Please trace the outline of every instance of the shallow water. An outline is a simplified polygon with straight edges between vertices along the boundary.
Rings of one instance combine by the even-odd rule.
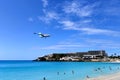
[[[44,78],[45,76],[46,80],[85,80],[85,79],[88,74],[88,77],[94,77],[103,75],[108,74],[114,73],[115,72],[119,72],[120,70],[120,64],[99,62],[41,62],[25,61],[0,61],[0,80],[43,80],[43,76]],[[101,68],[100,69],[100,70],[97,69]]]

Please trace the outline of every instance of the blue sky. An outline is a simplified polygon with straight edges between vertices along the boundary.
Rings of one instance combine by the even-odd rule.
[[[120,0],[0,0],[0,53],[0,59],[3,60],[14,60],[19,59],[17,60],[23,59],[21,60],[28,59],[34,59],[40,56],[57,52],[75,52],[93,50],[104,50],[111,55],[112,53],[116,53],[120,54],[120,22]],[[51,35],[51,37],[45,39],[33,34],[34,32],[38,32],[47,33]]]

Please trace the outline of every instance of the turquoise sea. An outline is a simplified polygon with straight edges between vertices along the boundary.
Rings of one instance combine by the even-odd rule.
[[[113,73],[118,72],[120,72],[120,64],[118,63],[115,64],[115,63],[96,62],[41,62],[25,61],[0,61],[0,80],[85,80],[86,76],[90,77],[94,77],[104,75]],[[45,78],[45,79],[42,78],[46,77]]]

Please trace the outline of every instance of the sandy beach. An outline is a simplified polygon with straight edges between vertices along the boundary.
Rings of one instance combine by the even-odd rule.
[[[120,72],[112,74],[108,75],[102,76],[99,77],[86,79],[87,80],[120,80]]]

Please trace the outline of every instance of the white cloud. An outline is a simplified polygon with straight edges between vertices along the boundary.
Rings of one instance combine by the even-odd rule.
[[[88,17],[92,15],[93,11],[93,9],[95,5],[91,4],[93,5],[84,5],[82,4],[78,1],[71,1],[73,2],[68,2],[68,3],[64,5],[63,10],[65,13],[71,13],[75,14],[80,17]]]
[[[38,16],[38,19],[46,23],[50,23],[50,21],[59,19],[59,17],[57,13],[52,11],[53,12],[45,12],[45,16]]]
[[[42,0],[43,4],[44,9],[48,4],[48,1],[46,0]]]
[[[87,19],[80,22],[85,23],[89,23],[93,21],[91,19]]]
[[[65,25],[63,26],[74,26],[74,23],[70,21],[63,21],[61,22]]]
[[[59,23],[63,25],[63,29],[72,30],[70,29],[75,30],[76,30],[75,23],[71,21],[67,20],[65,21],[60,21]]]
[[[105,29],[101,29],[93,28],[80,28],[78,29],[84,32],[84,33],[91,34],[103,34],[115,36],[119,36],[117,35],[120,34],[119,32]]]
[[[62,25],[64,25],[61,27],[65,30],[80,30],[80,27],[85,27],[90,26],[89,23],[93,21],[89,19],[88,20],[86,19],[87,20],[82,20],[77,22],[68,20],[62,20],[58,22]]]
[[[80,31],[85,34],[91,35],[95,34],[94,35],[98,34],[103,35],[118,36],[119,36],[120,32],[106,29],[93,28],[92,26],[92,28],[90,27],[85,26],[84,24],[88,24],[88,23],[92,21],[90,20],[86,20],[79,22],[75,22],[67,20],[65,21],[60,21],[59,23],[63,25],[62,29],[63,28],[65,30],[73,30]]]

